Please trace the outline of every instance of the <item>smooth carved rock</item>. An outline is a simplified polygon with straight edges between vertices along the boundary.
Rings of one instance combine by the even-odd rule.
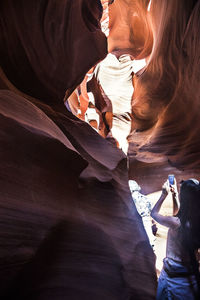
[[[149,1],[147,0],[116,0],[109,5],[109,26],[108,49],[109,52],[115,52],[118,57],[123,54],[130,54],[135,59],[140,59],[148,56],[151,52],[153,39],[152,38],[152,33],[149,22],[147,9]]]
[[[39,2],[20,0],[16,2],[11,0],[7,1],[3,0],[1,4],[1,33],[0,64],[9,79],[18,89],[51,105],[59,105],[64,97],[66,89],[70,94],[78,84],[80,84],[86,73],[94,64],[102,59],[106,56],[107,48],[106,38],[99,28],[99,21],[101,17],[100,6],[99,1],[96,5],[93,0],[85,1],[81,0],[71,1],[63,1],[58,4],[56,0],[47,1],[43,0]],[[8,38],[12,35],[12,39]]]
[[[132,110],[133,116],[132,129],[132,133],[129,138],[129,154],[132,159],[132,173],[134,173],[134,160],[144,163],[161,163],[165,164],[164,169],[173,168],[178,176],[181,172],[183,177],[187,177],[187,173],[189,174],[193,173],[199,178],[200,160],[199,152],[200,146],[199,132],[200,128],[199,117],[200,117],[199,100],[200,95],[199,82],[199,73],[200,61],[199,56],[200,38],[199,40],[200,5],[200,1],[193,1],[189,4],[181,1],[174,3],[165,1],[157,2],[152,1],[151,8],[152,29],[154,33],[154,47],[146,68],[136,77],[134,83],[135,89],[132,102]]]
[[[80,84],[86,72],[106,55],[106,40],[100,29],[101,6],[99,1],[77,0],[53,1],[16,1],[1,1],[0,8],[1,31],[0,58],[1,65],[0,116],[1,165],[0,170],[0,214],[1,218],[0,235],[1,248],[0,253],[1,264],[0,271],[0,299],[56,299],[108,299],[154,299],[156,286],[155,257],[147,239],[141,219],[137,213],[128,188],[127,157],[111,143],[100,136],[86,123],[72,115],[63,105],[64,91],[68,93]]]

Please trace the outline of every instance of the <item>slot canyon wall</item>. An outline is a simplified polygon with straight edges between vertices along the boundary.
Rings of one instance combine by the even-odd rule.
[[[158,190],[169,173],[175,173],[178,182],[189,177],[199,178],[200,163],[199,158],[200,141],[199,136],[199,54],[199,1],[184,2],[178,1],[164,1],[160,2],[152,1],[114,0],[108,7],[109,22],[108,27],[108,48],[109,56],[94,67],[92,80],[87,78],[87,90],[94,95],[94,105],[100,120],[99,133],[106,138],[113,137],[118,147],[128,153],[129,171],[129,177],[138,181],[143,188],[143,192],[147,193]],[[140,61],[147,61],[139,68],[134,67]],[[102,1],[105,7],[106,1]]]
[[[175,173],[178,182],[189,177],[195,177],[199,179],[200,173],[200,141],[199,134],[200,124],[199,120],[200,112],[199,69],[200,64],[199,45],[199,39],[200,5],[199,1],[155,1],[124,1],[116,0],[110,7],[110,35],[108,39],[109,50],[119,56],[124,53],[131,55],[133,60],[146,58],[146,66],[133,75],[133,81],[134,91],[132,99],[132,122],[131,131],[128,137],[129,177],[139,181],[145,193],[160,189],[162,183],[169,173]]]
[[[128,178],[136,179],[146,193],[158,190],[166,175],[172,171],[180,177],[193,175],[199,178],[199,77],[199,17],[200,1],[164,1],[160,4],[152,0],[148,11],[149,0],[120,0],[110,1],[76,0],[50,1],[1,0],[0,5],[0,157],[1,161],[0,174],[0,262],[0,298],[5,299],[97,299],[101,300],[154,299],[156,290],[155,257],[128,188]],[[112,79],[121,81],[121,71],[126,70],[122,78],[134,93],[116,98],[118,92],[112,97],[103,86],[100,69],[108,54],[115,56],[117,75]],[[82,119],[89,105],[91,94],[94,100],[91,107],[97,111],[102,128],[99,133]],[[116,124],[123,133],[123,128],[128,141],[127,156],[119,147],[112,131]],[[146,59],[146,66],[138,72],[131,71],[129,61]],[[111,101],[122,104],[130,98],[130,106],[122,106],[122,112]],[[70,104],[68,110],[63,102]],[[109,71],[112,67],[108,69],[108,77],[112,78]]]
[[[200,173],[200,157],[199,153],[200,147],[199,128],[200,105],[199,74],[200,59],[199,50],[200,42],[199,38],[200,6],[200,1],[156,1],[152,1],[151,4],[150,14],[151,26],[153,34],[153,45],[151,54],[147,59],[147,67],[134,78],[134,85],[135,87],[132,104],[132,131],[129,137],[130,176],[136,177],[147,184],[147,191],[153,179],[155,186],[160,183],[160,176],[166,178],[168,173],[174,173],[179,181],[191,177],[195,177],[199,179]]]

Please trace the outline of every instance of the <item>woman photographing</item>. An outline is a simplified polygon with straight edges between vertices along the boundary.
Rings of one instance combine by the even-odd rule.
[[[199,286],[199,267],[197,259],[198,250],[200,246],[200,185],[198,180],[194,179],[190,179],[181,182],[180,191],[180,198],[179,198],[176,185],[176,181],[174,178],[174,184],[170,184],[168,179],[164,184],[162,188],[162,193],[159,199],[153,208],[151,214],[152,218],[162,225],[169,228],[168,232],[166,253],[166,257],[163,261],[163,267],[158,281],[157,300],[174,299],[179,300],[189,300],[200,299]],[[173,201],[173,216],[164,216],[159,213],[161,207],[169,192],[171,192]]]

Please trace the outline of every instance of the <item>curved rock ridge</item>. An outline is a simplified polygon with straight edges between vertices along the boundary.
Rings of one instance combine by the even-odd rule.
[[[124,81],[121,85],[118,80],[113,80],[112,76],[108,79],[105,69],[101,76],[111,91],[108,97],[101,84],[94,79],[89,82],[93,69],[91,70],[90,75],[85,77],[81,87],[80,104],[82,114],[77,111],[76,115],[84,119],[103,136],[112,139],[111,134],[114,138],[113,143],[127,152],[127,147],[129,143],[128,157],[129,161],[129,173],[132,178],[138,177],[134,170],[136,162],[140,163],[145,174],[144,164],[148,171],[151,165],[162,165],[161,174],[167,170],[171,170],[175,173],[185,178],[192,173],[199,178],[199,139],[198,135],[199,129],[199,100],[198,74],[199,59],[193,49],[198,49],[198,1],[193,1],[189,4],[177,0],[175,3],[164,2],[159,4],[154,1],[128,1],[116,0],[109,3],[108,9],[109,25],[108,48],[110,52],[108,56],[115,55],[118,59],[124,55],[130,56],[133,64],[133,81],[134,91],[132,99],[132,111],[131,116],[123,114],[124,103],[118,106],[121,113],[114,116],[112,112],[115,101],[123,89]],[[142,70],[134,68],[134,64],[138,62],[138,58],[146,58]],[[104,60],[98,64],[97,69],[104,65]],[[119,93],[115,97],[117,81]],[[109,65],[111,70],[115,63]],[[194,60],[197,68],[193,68]],[[177,11],[177,18],[173,13]],[[88,110],[88,103],[92,103]],[[130,121],[132,130],[130,134]],[[87,110],[87,118],[84,117]],[[151,168],[152,174],[155,168]],[[137,19],[136,24],[133,22]],[[118,21],[120,15],[120,23]]]
[[[130,56],[134,64],[138,59],[145,58],[147,66],[138,71],[134,69],[132,74],[134,90],[131,103],[132,107],[131,119],[126,120],[123,116],[124,103],[118,106],[122,113],[117,117],[107,113],[103,119],[105,126],[109,129],[103,136],[107,135],[109,130],[116,139],[116,143],[120,148],[123,141],[114,134],[116,128],[127,148],[127,136],[130,131],[130,120],[131,124],[131,132],[128,138],[129,147],[128,154],[130,165],[130,174],[134,174],[134,161],[148,164],[155,163],[165,165],[164,169],[172,168],[177,175],[182,171],[183,177],[192,172],[199,178],[200,163],[199,158],[199,146],[200,140],[198,136],[199,126],[199,63],[198,49],[199,45],[199,1],[191,1],[189,5],[186,1],[182,1],[156,3],[156,1],[144,1],[138,0],[132,1],[116,0],[109,5],[109,29],[108,44],[109,56],[115,55],[118,59],[126,54]],[[116,95],[114,102],[111,94],[107,95],[101,84],[99,88],[95,82],[95,107],[92,112],[94,116],[95,109],[112,112],[116,102]],[[101,76],[115,96],[117,81],[107,77],[107,70],[103,70]],[[102,121],[97,110],[97,121],[93,125],[101,127]],[[119,100],[123,82],[118,92]],[[104,66],[104,60],[98,64]],[[116,63],[113,59],[113,68]]]
[[[108,48],[110,52],[107,57],[88,72],[80,86],[74,91],[70,97],[66,98],[66,104],[69,110],[73,112],[75,115],[89,123],[92,127],[104,137],[111,139],[113,143],[127,153],[128,145],[127,138],[130,132],[131,127],[131,100],[133,92],[133,76],[136,71],[134,67],[142,61],[137,58],[142,58],[149,54],[152,46],[152,33],[148,21],[148,1],[101,1],[103,6],[103,16],[101,20],[102,27],[108,36]],[[125,38],[129,46],[125,47]],[[115,21],[120,15],[120,22]],[[117,31],[117,37],[114,36]]]
[[[100,1],[87,0],[41,1],[4,1],[0,2],[0,27],[1,31],[0,56],[1,71],[0,76],[0,157],[1,161],[0,174],[0,215],[1,219],[0,234],[0,257],[1,261],[0,272],[0,299],[40,300],[83,299],[115,300],[136,299],[154,299],[156,289],[155,256],[151,247],[139,216],[132,200],[128,185],[127,159],[124,153],[108,140],[102,137],[86,123],[67,110],[63,103],[64,94],[67,89],[66,98],[80,85],[85,74],[95,65],[107,55],[106,36],[99,30],[102,10]]]
[[[56,0],[47,1],[43,0],[39,2],[20,0],[16,2],[11,0],[7,1],[3,0],[1,3],[1,33],[0,64],[10,81],[20,90],[29,95],[40,99],[57,107],[64,97],[66,90],[69,95],[83,79],[87,71],[97,62],[104,58],[107,52],[107,44],[105,35],[100,31],[101,4],[98,0],[96,5],[93,0],[85,1],[81,0],[75,1],[62,1],[58,4]],[[8,32],[13,38],[9,39]],[[88,56],[87,62],[84,58]]]
[[[199,86],[199,76],[200,58],[199,54],[200,41],[199,37],[200,7],[200,1],[191,1],[190,4],[186,1],[180,1],[164,1],[160,2],[152,1],[151,6],[150,15],[152,22],[152,29],[154,36],[154,43],[152,53],[148,60],[147,67],[135,77],[134,82],[135,89],[132,102],[132,111],[133,115],[132,128],[132,132],[129,138],[129,155],[134,158],[140,161],[149,163],[156,162],[165,162],[171,166],[183,171],[185,170],[194,171],[199,178],[200,160],[199,150],[200,146],[199,132],[200,126],[199,119],[200,115],[199,104],[200,91]]]
[[[115,0],[110,4],[109,9],[109,26],[108,49],[109,52],[115,52],[116,55],[119,56],[123,54],[130,54],[135,59],[141,59],[147,57],[151,53],[152,45],[152,32],[150,24],[148,14],[149,16],[148,8],[149,0]]]
[[[39,299],[47,299],[51,294],[51,299],[65,299],[69,292],[76,299],[80,299],[80,292],[84,298],[91,294],[100,299],[104,293],[105,299],[127,299],[127,295],[133,296],[137,295],[142,299],[150,298],[154,299],[156,283],[153,252],[149,244],[140,219],[133,204],[127,184],[128,178],[126,160],[121,151],[97,134],[89,125],[73,116],[56,112],[49,107],[35,100],[30,101],[8,90],[2,90],[0,94],[1,150],[1,161],[0,178],[1,198],[0,212],[2,224],[1,229],[1,249],[0,253],[1,261],[0,276],[2,284],[0,294],[3,299]],[[107,159],[101,165],[103,157],[99,160],[97,150],[107,154]],[[144,280],[148,280],[148,285],[141,289],[141,284]],[[92,292],[90,286],[92,281],[95,285]],[[84,287],[77,290],[77,284]],[[97,287],[101,285],[101,294]],[[136,273],[138,280],[133,280]],[[99,242],[101,246],[95,248]],[[102,267],[97,269],[99,263]],[[83,272],[84,276],[79,275]]]
[[[88,73],[86,75],[82,83],[72,94],[66,101],[69,110],[73,112],[75,115],[89,123],[99,134],[106,138],[114,138],[116,145],[126,153],[128,148],[127,136],[129,135],[131,128],[131,102],[133,91],[133,76],[134,62],[129,55],[121,55],[118,59],[114,54],[110,53]]]

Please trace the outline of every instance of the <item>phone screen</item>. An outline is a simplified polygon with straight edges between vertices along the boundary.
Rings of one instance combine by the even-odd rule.
[[[172,185],[174,184],[174,176],[175,175],[171,174],[169,175],[168,176],[169,184]]]

